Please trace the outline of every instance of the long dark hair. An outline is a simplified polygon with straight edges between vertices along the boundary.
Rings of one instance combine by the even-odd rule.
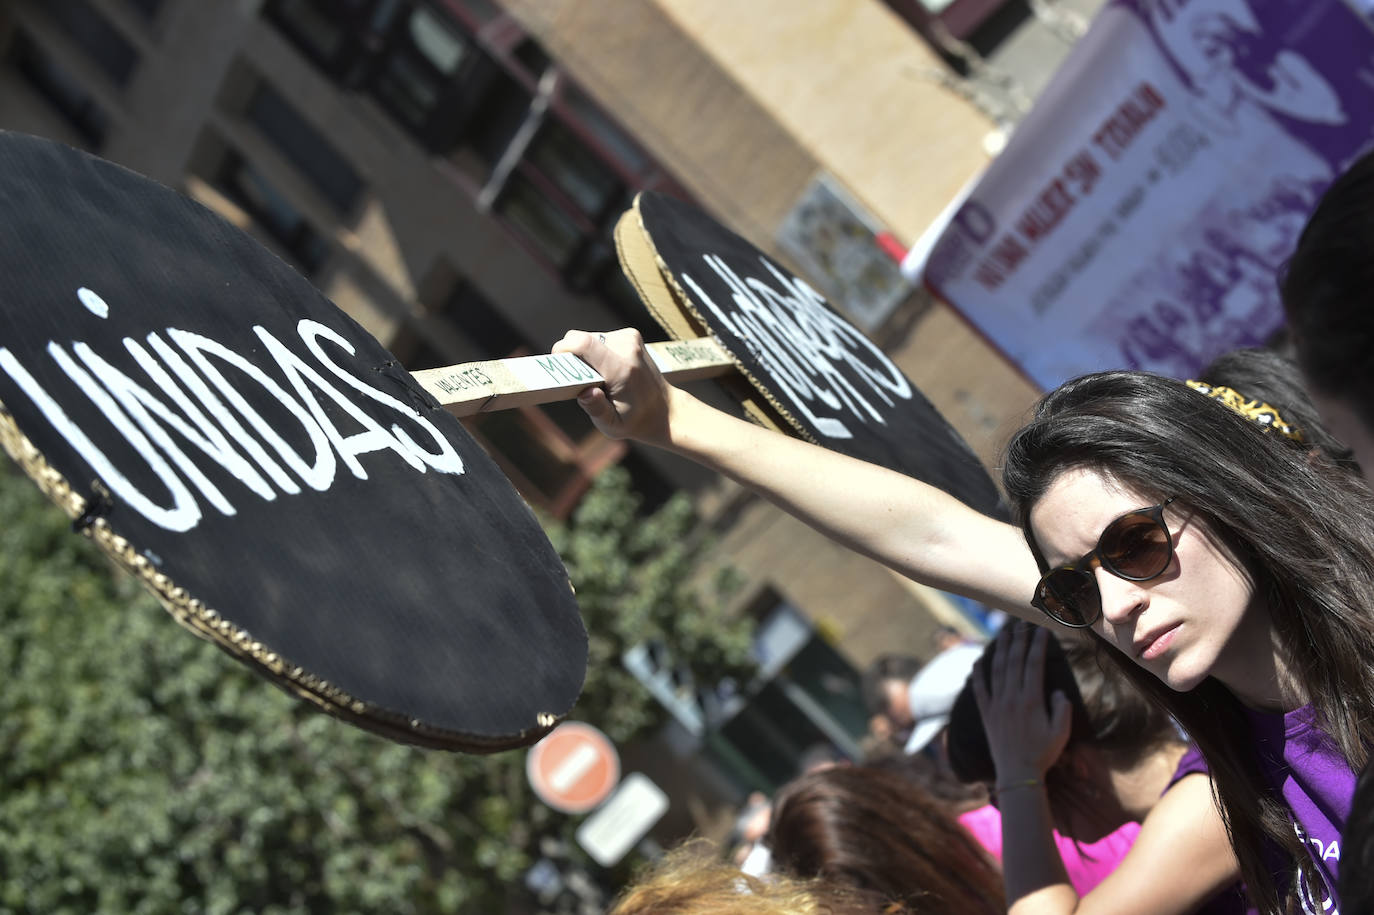
[[[1326,190],[1299,238],[1294,254],[1280,272],[1280,289],[1290,329],[1304,373],[1317,390],[1347,402],[1369,422],[1374,424],[1374,408],[1369,399],[1370,382],[1374,375],[1374,260],[1369,253],[1374,250],[1374,151],[1361,157]]]
[[[1286,356],[1270,349],[1244,348],[1228,352],[1218,357],[1202,371],[1201,380],[1213,385],[1228,386],[1246,398],[1265,402],[1278,409],[1284,420],[1296,426],[1302,437],[1303,444],[1318,451],[1350,473],[1360,474],[1361,470],[1350,448],[1326,430],[1305,386],[1297,365]]]
[[[1047,646],[1043,692],[1048,712],[1050,697],[1056,692],[1064,694],[1072,709],[1070,734],[1060,759],[1046,772],[1045,783],[1050,805],[1060,831],[1076,839],[1085,839],[1079,826],[1097,807],[1090,782],[1071,769],[1072,751],[1089,747],[1102,755],[1109,765],[1127,766],[1165,746],[1184,742],[1166,711],[1104,659],[1099,641],[1070,634],[1061,638],[1052,633]],[[948,728],[948,757],[953,773],[966,782],[992,783],[997,774],[971,683],[964,686],[953,707]],[[985,662],[980,668],[990,686],[991,666]]]
[[[894,772],[861,766],[832,768],[807,775],[782,788],[775,802],[768,841],[776,867],[798,877],[823,877],[839,883],[875,892],[918,913],[968,912],[977,915],[1001,915],[1005,911],[1001,875],[990,857],[945,807],[907,779]]]
[[[1350,816],[1342,830],[1341,841],[1342,866],[1338,876],[1339,896],[1343,910],[1354,914],[1374,912],[1374,766],[1366,765],[1357,782],[1352,799]]]
[[[1302,686],[1320,724],[1354,771],[1364,767],[1374,728],[1374,495],[1331,462],[1309,460],[1306,449],[1271,433],[1177,381],[1146,373],[1106,372],[1068,382],[1042,400],[1031,423],[1013,437],[1005,455],[1004,484],[1029,545],[1042,569],[1047,565],[1027,522],[1032,508],[1061,473],[1076,468],[1095,470],[1150,497],[1173,497],[1191,509],[1207,530],[1240,564],[1267,608],[1290,672]],[[1203,751],[1249,894],[1262,911],[1279,911],[1297,901],[1296,884],[1280,887],[1265,858],[1278,845],[1304,870],[1311,864],[1292,827],[1289,810],[1265,783],[1257,762],[1250,722],[1239,699],[1211,676],[1188,693],[1178,693],[1116,651],[1107,653],[1122,671],[1172,713]]]

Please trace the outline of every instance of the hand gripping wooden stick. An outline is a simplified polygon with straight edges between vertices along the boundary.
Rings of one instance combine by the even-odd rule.
[[[599,374],[579,358],[569,352],[466,363],[453,366],[415,371],[410,374],[453,415],[462,416],[570,399],[586,388],[604,381]],[[651,343],[645,347],[665,378],[672,383],[720,376],[737,370],[737,363],[712,337]]]

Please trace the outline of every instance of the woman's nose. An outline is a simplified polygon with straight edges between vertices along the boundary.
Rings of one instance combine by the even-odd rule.
[[[1102,616],[1105,621],[1113,625],[1119,625],[1128,622],[1146,606],[1147,602],[1145,590],[1140,583],[1119,578],[1103,568],[1097,567],[1094,572],[1102,606]]]

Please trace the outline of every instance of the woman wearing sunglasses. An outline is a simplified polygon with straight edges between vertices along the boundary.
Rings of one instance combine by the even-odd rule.
[[[1032,422],[1011,439],[1004,469],[1004,485],[1043,574],[1032,602],[1061,623],[1088,629],[1119,650],[1114,659],[1134,682],[1168,708],[1201,749],[1208,763],[1251,898],[1266,912],[1288,903],[1334,908],[1340,834],[1374,731],[1374,502],[1368,489],[1328,461],[1312,459],[1282,435],[1257,434],[1254,422],[1180,383],[1136,373],[1103,373],[1068,382],[1043,400]],[[1300,871],[1273,873],[1274,854],[1281,851]]]
[[[1263,417],[1270,413],[1223,390],[1206,393],[1168,379],[1137,373],[1105,373],[1070,382],[1043,400],[1032,423],[1013,438],[1003,479],[1023,533],[973,511],[946,494],[911,478],[759,428],[715,409],[664,382],[645,355],[638,331],[622,330],[604,336],[572,331],[554,349],[578,354],[600,372],[606,384],[583,392],[578,401],[603,433],[667,448],[743,483],[829,536],[923,583],[966,595],[1034,622],[1050,613],[1115,647],[1109,657],[1175,715],[1206,755],[1249,895],[1262,912],[1280,912],[1309,892],[1319,906],[1335,885],[1340,831],[1374,728],[1374,498],[1331,460],[1318,459]]]

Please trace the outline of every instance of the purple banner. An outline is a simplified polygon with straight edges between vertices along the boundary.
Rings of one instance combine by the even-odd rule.
[[[1104,9],[998,159],[992,163],[932,250],[926,269],[926,283],[963,313],[1040,385],[1047,388],[1087,371],[1129,366],[1187,377],[1225,350],[1262,343],[1283,325],[1275,278],[1323,189],[1360,153],[1374,146],[1374,28],[1343,0],[1115,0]]]

